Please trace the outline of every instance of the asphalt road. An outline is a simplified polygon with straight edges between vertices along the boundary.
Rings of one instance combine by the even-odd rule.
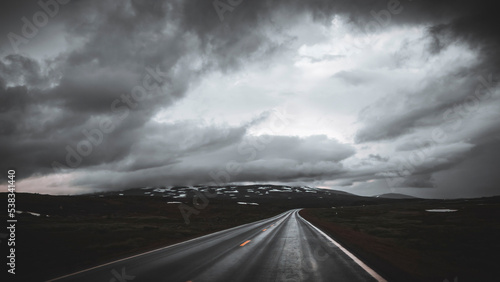
[[[145,281],[157,281],[182,282],[191,281],[195,282],[210,281],[250,281],[254,282],[273,281],[386,281],[326,235],[306,221],[298,214],[298,210],[292,210],[274,217],[229,229],[177,244],[103,265],[60,278],[54,281],[100,281],[104,282]]]

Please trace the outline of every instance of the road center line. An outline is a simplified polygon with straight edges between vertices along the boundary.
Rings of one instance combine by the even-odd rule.
[[[250,242],[252,240],[248,240],[246,241],[239,246],[243,246]]]

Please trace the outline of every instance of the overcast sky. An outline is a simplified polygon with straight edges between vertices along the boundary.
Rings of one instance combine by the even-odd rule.
[[[37,1],[3,1],[0,11],[0,154],[3,190],[8,168],[16,169],[18,191],[58,194],[70,194],[137,187],[205,184],[209,185],[267,183],[324,187],[365,195],[401,193],[423,197],[474,197],[500,194],[500,110],[499,69],[500,19],[492,1],[363,0],[265,1],[258,0],[120,1],[41,0]]]

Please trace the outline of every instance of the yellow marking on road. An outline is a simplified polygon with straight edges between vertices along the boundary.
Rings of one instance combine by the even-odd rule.
[[[243,246],[250,242],[252,240],[248,240],[246,241],[239,246]]]
[[[261,231],[266,231],[268,229],[264,229]]]

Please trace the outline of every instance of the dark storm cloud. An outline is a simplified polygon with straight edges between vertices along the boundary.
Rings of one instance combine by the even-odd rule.
[[[500,180],[500,176],[497,172],[496,168],[500,166],[500,144],[499,140],[493,141],[493,140],[473,149],[465,160],[457,164],[454,170],[445,170],[435,174],[433,177],[435,183],[441,187],[445,187],[453,191],[453,189],[461,189],[461,197],[474,197],[478,195],[489,196],[498,195],[498,184]]]
[[[285,30],[300,15],[311,14],[317,22],[328,24],[335,14],[347,17],[353,25],[353,32],[366,33],[400,25],[424,25],[430,27],[425,35],[432,39],[427,51],[434,57],[453,44],[463,43],[480,52],[480,60],[476,65],[431,79],[418,91],[408,90],[396,100],[391,96],[365,109],[359,116],[365,126],[357,134],[358,142],[367,142],[394,139],[443,122],[443,113],[475,91],[478,75],[498,74],[499,33],[494,29],[499,24],[491,2],[449,1],[340,0],[336,1],[243,1],[231,11],[225,11],[222,22],[212,1],[195,1],[73,1],[59,7],[60,11],[40,30],[62,25],[68,45],[56,57],[42,60],[23,52],[15,55],[7,35],[12,32],[22,36],[23,16],[30,21],[35,13],[44,10],[34,1],[11,1],[3,3],[0,28],[2,58],[0,62],[0,138],[2,166],[19,167],[19,178],[54,173],[54,161],[74,171],[92,171],[92,177],[84,176],[75,180],[75,184],[102,188],[141,185],[204,183],[215,181],[210,173],[227,172],[227,162],[235,160],[242,172],[230,176],[229,181],[290,181],[333,178],[340,175],[355,176],[364,181],[373,177],[377,169],[347,172],[340,162],[354,155],[355,150],[334,140],[317,136],[306,138],[275,136],[268,143],[245,136],[248,126],[221,128],[196,126],[188,123],[155,124],[150,121],[159,110],[167,108],[178,100],[205,75],[214,72],[228,72],[237,70],[249,62],[265,62],[285,49],[296,39]],[[355,71],[340,73],[336,76],[354,85],[377,79],[377,75]],[[131,99],[132,92],[142,85],[147,75],[158,86],[147,92],[149,98]],[[417,187],[430,187],[431,172],[427,171],[426,177],[407,179],[407,184]],[[451,157],[447,159],[430,159],[427,169],[464,160]],[[82,141],[92,144],[92,152],[77,159],[74,152],[84,148]],[[485,138],[498,129],[492,124],[482,133]],[[385,158],[372,154],[371,162],[385,162]],[[395,111],[392,103],[402,103],[402,111]],[[410,146],[400,145],[399,151],[411,151]],[[464,80],[461,85],[447,83],[458,79]],[[41,30],[37,36],[45,36]]]
[[[360,118],[366,125],[358,132],[356,137],[358,142],[374,141],[395,138],[408,133],[420,127],[443,124],[443,127],[450,127],[446,124],[458,118],[458,111],[462,115],[478,110],[476,106],[468,106],[473,102],[480,104],[488,103],[492,92],[497,86],[496,73],[483,72],[482,63],[479,65],[445,74],[437,77],[430,77],[422,89],[401,89],[399,93],[388,95],[360,112]]]
[[[475,93],[477,86],[483,83],[476,78],[480,76],[491,83],[488,87],[495,87],[498,80],[499,66],[500,35],[494,27],[500,25],[500,20],[497,16],[492,2],[448,1],[421,1],[405,6],[404,17],[394,19],[394,22],[425,23],[429,26],[427,36],[432,38],[427,50],[434,55],[455,44],[464,44],[479,52],[479,61],[473,66],[456,70],[451,73],[444,73],[437,77],[431,78],[423,89],[412,93],[405,90],[392,96],[398,96],[397,103],[406,98],[406,109],[402,112],[394,112],[388,115],[381,113],[393,106],[393,97],[389,96],[361,113],[361,119],[372,119],[357,135],[357,141],[363,142],[394,138],[408,133],[421,126],[428,126],[427,122],[442,123],[444,119],[443,114],[457,105],[464,102],[467,97]],[[456,84],[456,80],[462,80],[464,83]]]
[[[356,71],[358,72],[350,71],[341,71],[334,75],[333,78],[337,78],[342,80],[349,84],[355,85],[355,86],[366,83],[376,80],[380,76],[376,74],[378,73],[370,73],[362,71]]]
[[[388,161],[388,158],[386,157],[381,157],[380,155],[376,154],[370,154],[369,157],[369,159],[372,159],[377,161],[386,162]]]
[[[428,174],[424,175],[412,175],[402,179],[401,183],[397,184],[403,187],[420,188],[434,188],[435,186],[432,179],[431,178],[432,174]]]
[[[16,85],[26,85],[31,87],[35,87],[43,83],[48,78],[42,76],[40,66],[38,62],[32,59],[18,55],[14,54],[12,55],[5,56],[0,64],[0,74],[2,78],[3,85],[5,88],[5,82]]]
[[[245,126],[231,129],[214,127],[201,129],[194,124],[185,123],[181,124],[162,125],[164,131],[159,131],[148,139],[138,140],[128,157],[112,166],[114,172],[100,173],[99,169],[108,169],[105,164],[93,173],[76,179],[72,184],[100,188],[119,188],[125,186],[142,186],[145,180],[150,185],[174,185],[197,184],[220,185],[232,182],[264,182],[275,181],[282,182],[311,181],[311,179],[328,179],[343,172],[341,161],[351,156],[354,152],[353,148],[322,136],[313,136],[306,138],[283,136],[264,136],[257,138],[245,137]]]
[[[182,96],[198,70],[191,70],[188,61],[178,63],[181,58],[197,47],[180,38],[184,31],[173,29],[173,33],[163,36],[150,36],[160,32],[167,23],[164,6],[151,1],[149,6],[136,3],[106,2],[96,1],[94,6],[84,5],[81,1],[68,8],[72,16],[64,15],[53,21],[63,21],[72,40],[82,40],[84,44],[74,50],[60,54],[47,71],[48,63],[42,66],[34,60],[22,55],[9,55],[4,58],[0,68],[2,80],[2,97],[5,116],[2,120],[4,136],[1,141],[3,148],[11,148],[1,163],[22,169],[19,178],[29,177],[33,173],[53,173],[54,162],[63,166],[83,168],[100,164],[118,162],[127,156],[134,145],[144,132],[140,129],[160,107],[168,106],[174,100]],[[87,156],[74,156],[79,147],[93,138],[100,144],[93,146],[91,154]],[[52,68],[61,75],[56,87],[49,87],[41,84],[50,81],[45,73],[53,72]],[[142,86],[147,75],[147,82],[158,86],[151,90],[137,87]],[[100,127],[103,122],[112,125],[111,132],[103,133]],[[143,99],[141,91],[152,95],[147,99]],[[141,99],[134,98],[135,91]],[[175,65],[175,74],[171,74]]]

